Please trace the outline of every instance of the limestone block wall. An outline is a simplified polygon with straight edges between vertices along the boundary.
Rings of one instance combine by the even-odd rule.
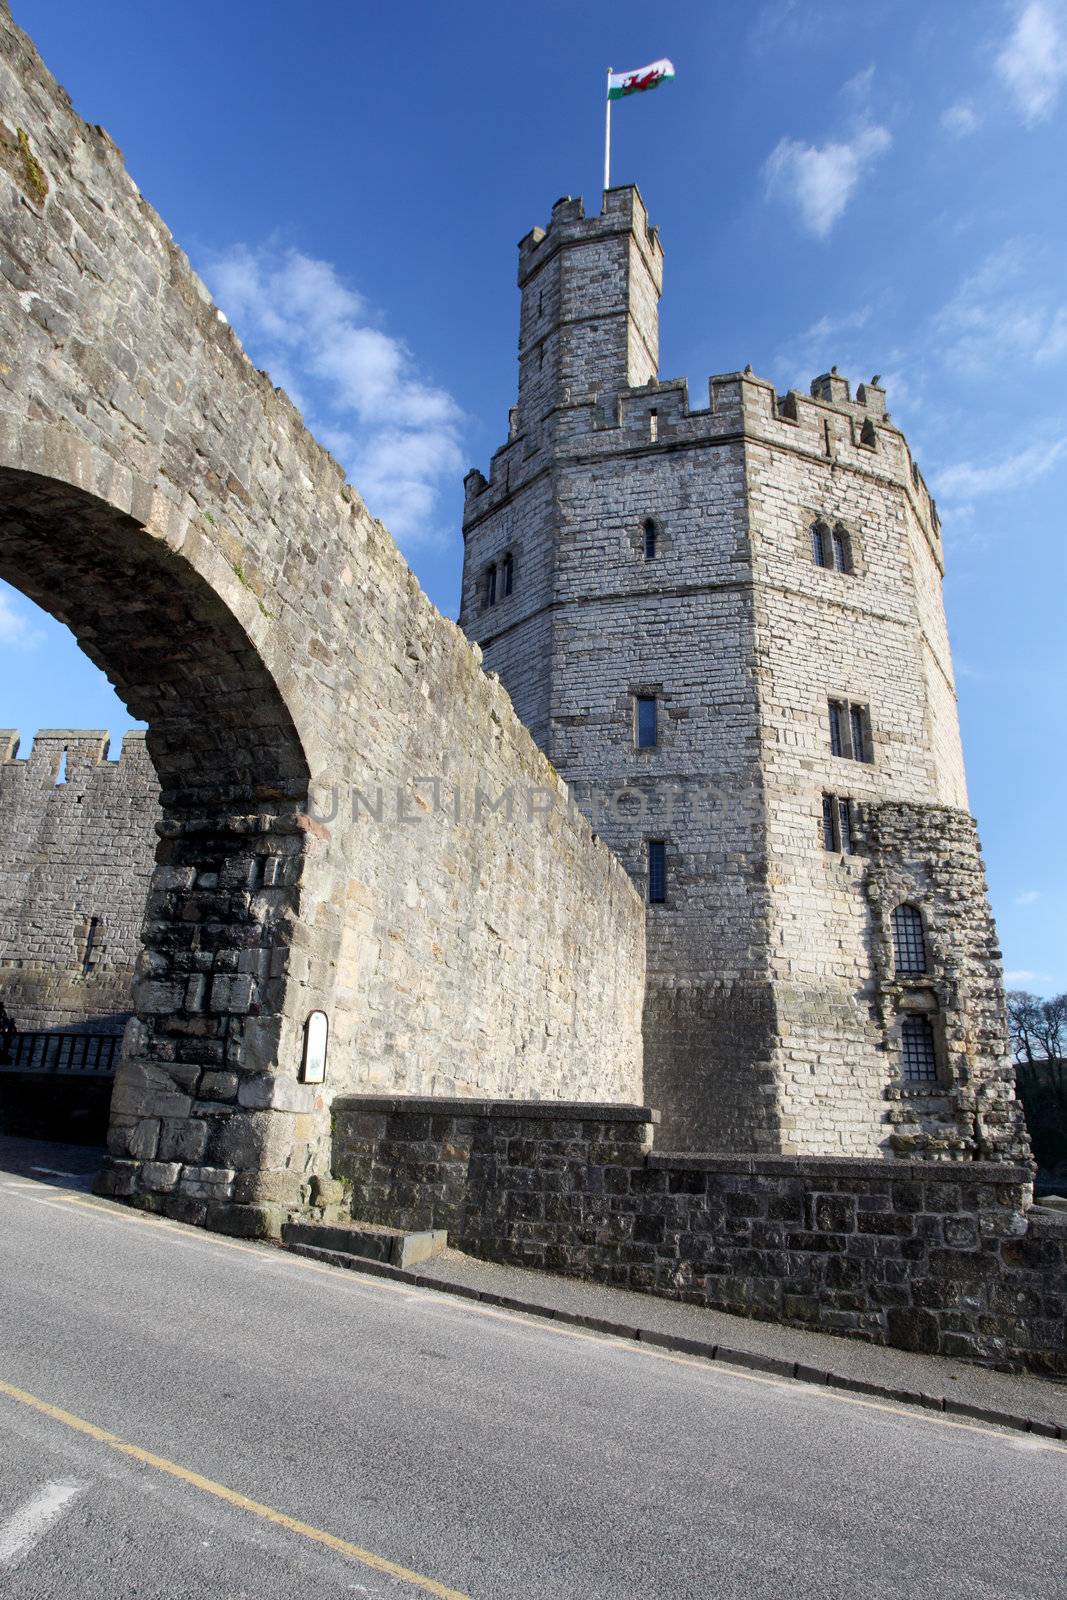
[[[645,1108],[354,1098],[335,1104],[335,1171],[350,1183],[355,1216],[406,1228],[447,1227],[450,1243],[473,1254],[873,1342],[1060,1376],[1067,1375],[1067,1222],[1057,1213],[1032,1209],[1031,1168],[998,1164],[815,1158],[657,1155],[652,1148],[655,1113]]]
[[[107,733],[82,730],[41,730],[24,756],[18,756],[18,733],[0,731],[0,998],[22,1031],[69,1029],[120,1033],[131,1011],[133,979],[157,841],[155,827],[160,815],[157,780],[141,733],[127,734],[117,761],[107,759]]]

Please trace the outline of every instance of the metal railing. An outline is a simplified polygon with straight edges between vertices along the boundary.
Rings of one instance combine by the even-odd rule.
[[[122,1042],[122,1034],[57,1033],[53,1032],[25,1032],[0,1037],[0,1073],[7,1072],[58,1074],[98,1077],[113,1077],[117,1066]]]

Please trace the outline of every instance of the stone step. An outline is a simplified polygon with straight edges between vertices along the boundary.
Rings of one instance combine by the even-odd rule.
[[[290,1222],[283,1225],[282,1238],[286,1247],[298,1251],[312,1249],[384,1263],[399,1268],[411,1267],[441,1252],[447,1245],[447,1230],[410,1231],[361,1221],[343,1224]]]

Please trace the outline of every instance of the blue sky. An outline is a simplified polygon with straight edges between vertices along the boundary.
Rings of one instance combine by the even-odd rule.
[[[324,0],[298,8],[271,0],[184,0],[179,8],[117,0],[14,0],[13,9],[84,116],[108,127],[137,181],[209,283],[256,361],[286,386],[400,542],[435,603],[454,615],[460,574],[461,475],[500,444],[515,391],[515,243],[566,192],[596,204],[601,176],[604,72],[671,56],[677,81],[614,109],[613,181],[639,183],[667,250],[661,376],[688,376],[696,400],[710,374],[750,364],[784,390],[835,364],[855,381],[882,373],[893,417],[905,430],[941,505],[949,572],[946,585],[972,802],[980,823],[1010,983],[1048,993],[1067,988],[1064,847],[1064,506],[1067,495],[1067,162],[1067,0],[764,0],[697,0],[659,8],[624,0],[544,0],[531,8],[477,0],[414,0],[402,7]],[[0,724],[19,726],[127,727],[126,711],[59,625],[0,585]]]

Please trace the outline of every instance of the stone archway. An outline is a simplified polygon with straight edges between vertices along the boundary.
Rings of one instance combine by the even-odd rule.
[[[122,507],[57,476],[0,466],[0,574],[65,623],[137,717],[149,723],[147,742],[161,785],[162,820],[134,993],[135,1019],[129,1026],[113,1100],[104,1188],[195,1221],[241,1218],[256,1231],[255,1203],[296,1185],[313,1163],[314,1130],[304,1150],[294,1150],[296,1113],[315,1109],[313,1095],[277,1094],[279,1060],[298,1051],[301,1022],[290,980],[293,937],[299,926],[309,835],[306,808],[310,775],[305,746],[263,646],[256,646],[241,620],[183,550],[176,550]],[[64,440],[53,438],[45,453],[69,472]],[[130,500],[140,487],[127,479]]]

